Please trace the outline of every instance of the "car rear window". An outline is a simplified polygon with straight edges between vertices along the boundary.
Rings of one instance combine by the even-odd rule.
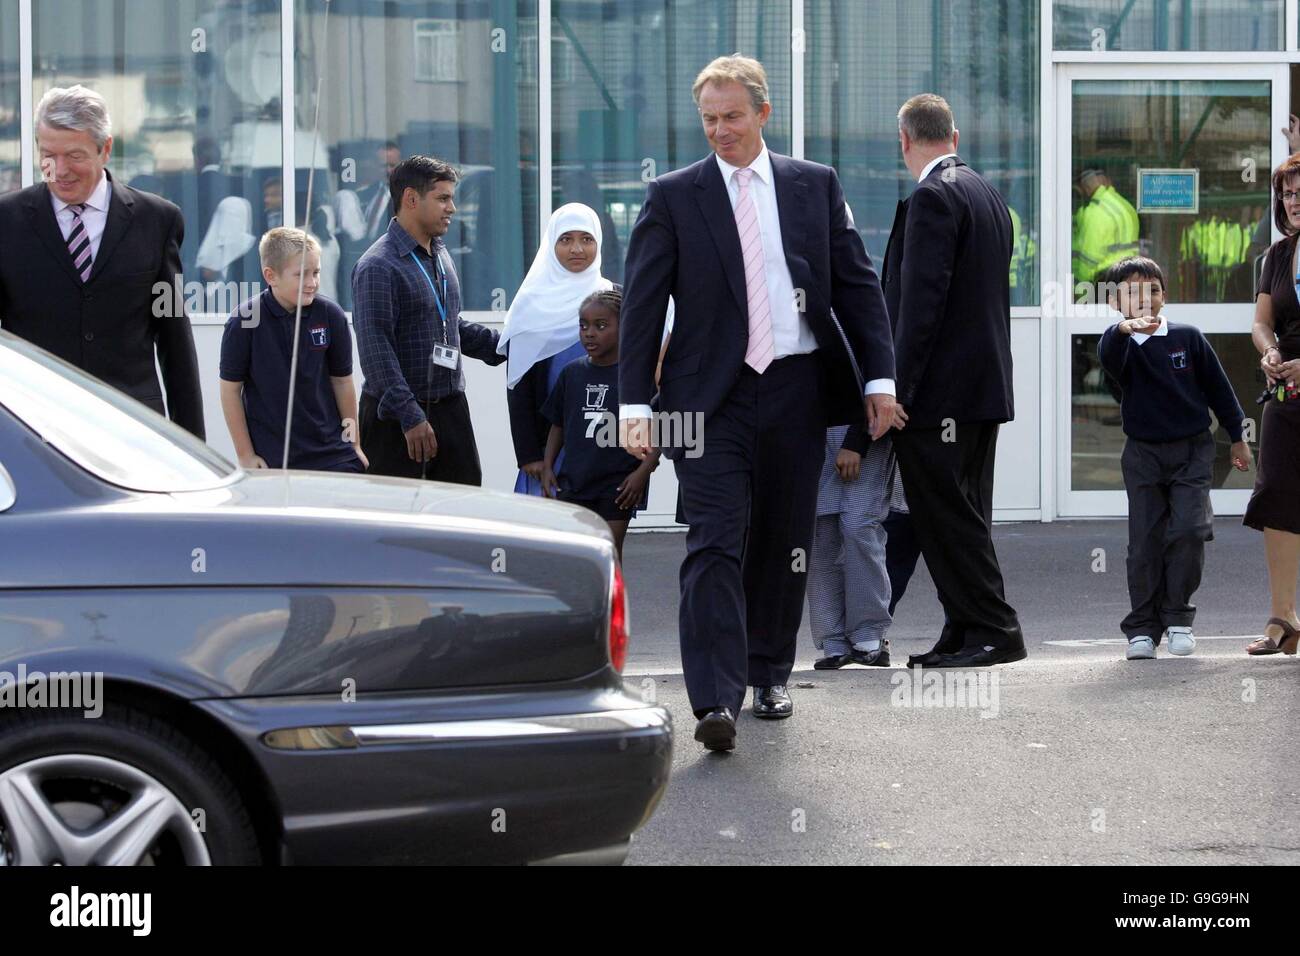
[[[0,331],[0,404],[64,456],[106,482],[128,489],[149,492],[175,492],[201,490],[224,484],[240,472],[237,467],[193,435],[114,388],[9,333]]]

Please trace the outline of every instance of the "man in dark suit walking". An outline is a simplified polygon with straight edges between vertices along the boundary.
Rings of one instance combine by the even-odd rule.
[[[104,99],[92,90],[78,86],[48,90],[35,111],[37,145],[45,182],[0,197],[0,326],[38,345],[162,413],[200,438],[204,437],[203,409],[195,345],[178,284],[183,223],[179,208],[160,197],[117,183],[106,169],[112,149],[111,123]],[[155,354],[164,379],[161,386],[155,367]]]
[[[900,205],[886,251],[885,294],[894,328],[898,404],[907,427],[893,439],[912,524],[948,619],[933,650],[910,658],[908,666],[943,667],[981,666],[1024,659],[1026,652],[1017,614],[1007,602],[991,535],[994,460],[998,425],[1013,418],[1009,274],[1012,240],[1011,217],[999,193],[956,155],[958,136],[948,104],[939,96],[924,93],[907,101],[898,114],[904,163],[919,183],[908,200]]]
[[[644,458],[650,446],[651,401],[668,297],[677,303],[673,334],[663,359],[657,422],[703,423],[698,450],[660,442],[676,468],[689,534],[681,572],[680,633],[685,681],[698,725],[694,736],[710,750],[731,750],[736,737],[735,718],[751,685],[756,718],[788,718],[794,709],[786,686],[794,661],[827,425],[867,423],[876,438],[895,424],[892,341],[880,285],[860,238],[848,220],[842,191],[833,169],[768,152],[761,132],[771,113],[764,68],[755,60],[736,55],[716,59],[699,74],[692,89],[713,155],[652,181],[629,243],[620,337],[620,392],[623,447]]]

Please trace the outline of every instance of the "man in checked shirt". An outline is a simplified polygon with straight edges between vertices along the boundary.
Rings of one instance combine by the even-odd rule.
[[[461,294],[452,260],[442,240],[455,214],[454,191],[460,174],[453,166],[429,156],[413,156],[399,163],[388,178],[395,216],[384,233],[359,260],[352,272],[353,315],[364,381],[359,413],[362,448],[370,463],[368,473],[481,485],[482,474],[466,397],[461,353],[496,366],[506,359],[495,351],[500,333],[460,318]]]

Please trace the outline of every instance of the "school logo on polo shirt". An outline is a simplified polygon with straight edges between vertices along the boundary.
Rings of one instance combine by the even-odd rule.
[[[327,324],[311,325],[309,332],[312,348],[317,350],[327,348],[329,344],[329,328]]]
[[[1169,352],[1173,368],[1177,370],[1182,370],[1187,368],[1187,352],[1185,348]]]

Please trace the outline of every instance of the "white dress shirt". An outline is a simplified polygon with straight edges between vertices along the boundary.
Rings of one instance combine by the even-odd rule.
[[[87,201],[85,210],[80,214],[90,241],[92,261],[97,260],[102,237],[105,229],[110,202],[111,188],[106,175],[101,171],[101,179]],[[67,203],[60,199],[50,189],[50,195],[55,216],[66,244],[76,221],[74,214]]]
[[[748,168],[755,174],[750,177],[749,192],[755,206],[763,250],[765,279],[770,306],[773,337],[774,359],[815,351],[817,342],[807,321],[798,309],[792,279],[784,252],[777,200],[769,151],[765,144]],[[734,175],[741,170],[714,155],[724,180],[733,212],[739,200],[740,186]]]
[[[956,158],[958,154],[950,152],[934,158],[923,168],[918,178],[918,182],[923,181],[937,165],[946,159],[952,158]]]
[[[754,174],[749,181],[749,191],[755,207],[763,249],[765,279],[770,306],[773,337],[774,359],[813,352],[818,346],[810,325],[799,309],[788,264],[785,258],[777,200],[769,151],[764,143],[758,155],[748,166]],[[734,176],[742,167],[733,166],[714,154],[724,181],[733,212],[738,202],[740,187]],[[622,405],[620,409],[620,419],[653,417],[649,405]],[[894,384],[892,379],[877,379],[867,383],[865,394],[879,393],[894,394]]]

